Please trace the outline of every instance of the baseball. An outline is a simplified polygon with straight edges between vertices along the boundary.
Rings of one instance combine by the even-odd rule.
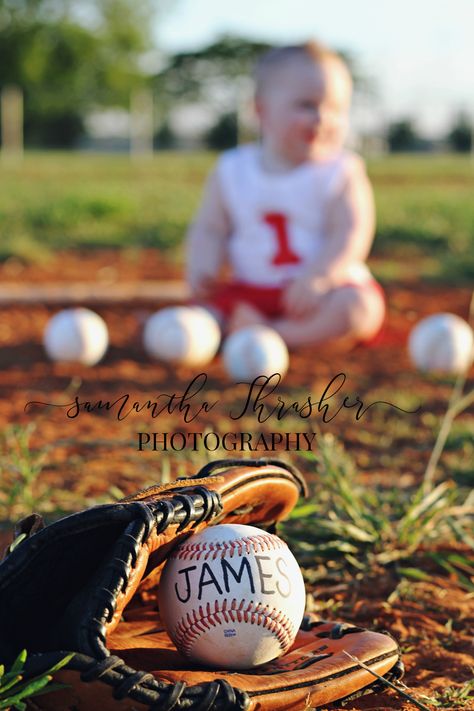
[[[96,313],[86,308],[81,307],[62,310],[54,315],[47,324],[43,337],[43,343],[47,354],[52,361],[76,362],[89,366],[95,365],[104,355],[108,346],[108,331],[104,320]]]
[[[452,374],[456,374],[466,371],[473,359],[474,333],[468,323],[458,316],[450,313],[439,313],[423,319],[413,328],[409,336],[408,349],[412,363],[421,370],[442,372]]]
[[[223,355],[224,365],[229,375],[236,380],[249,381],[260,375],[270,376],[275,373],[279,373],[282,377],[286,372],[289,364],[289,354],[285,343],[278,333],[271,328],[261,325],[256,325],[244,328],[231,334],[226,340],[223,347]]]
[[[146,322],[143,336],[144,348],[150,356],[169,363],[177,363],[192,367],[205,365],[213,359],[219,347],[221,336],[219,324],[210,312],[203,308],[197,306],[185,307],[171,307],[165,308],[153,314]]]
[[[177,649],[192,661],[215,668],[246,669],[268,662],[286,652],[293,643],[303,617],[305,605],[305,589],[302,575],[297,562],[284,541],[277,537],[253,526],[234,524],[223,524],[208,528],[190,537],[173,551],[164,568],[159,587],[159,606],[162,620]]]

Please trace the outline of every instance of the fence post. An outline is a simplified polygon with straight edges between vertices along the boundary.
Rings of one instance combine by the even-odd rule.
[[[141,89],[133,92],[131,96],[130,117],[130,150],[132,158],[150,158],[153,154],[153,135],[154,131],[153,102],[153,94],[151,90],[147,89]]]
[[[2,159],[12,161],[18,161],[22,159],[23,155],[23,93],[20,87],[12,85],[2,88],[0,102],[1,112],[1,137]]]

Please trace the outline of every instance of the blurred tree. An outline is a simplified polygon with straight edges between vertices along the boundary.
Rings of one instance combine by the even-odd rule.
[[[0,89],[7,84],[16,84],[25,91],[25,135],[27,143],[61,146],[70,146],[76,141],[83,129],[83,119],[89,108],[100,105],[128,105],[130,90],[147,79],[139,63],[143,54],[152,47],[151,22],[156,4],[153,0],[84,0],[79,7],[71,0],[0,0]]]
[[[235,114],[252,91],[251,77],[256,60],[264,52],[274,46],[267,43],[229,35],[225,35],[205,47],[194,51],[182,52],[172,55],[164,69],[153,78],[156,91],[157,104],[165,120],[169,120],[170,111],[179,104],[202,103],[219,118],[204,138],[208,144],[217,147],[215,142],[233,146],[237,136],[237,126]],[[339,52],[349,66],[356,85],[368,91],[369,83],[361,75],[355,65],[354,59],[347,53]]]
[[[467,113],[461,112],[456,118],[455,122],[452,127],[447,136],[447,140],[450,147],[457,152],[469,152],[472,147],[473,129],[474,121]]]
[[[255,61],[260,54],[269,48],[270,44],[231,36],[224,36],[211,44],[196,51],[182,52],[170,56],[166,66],[153,80],[157,106],[165,124],[171,125],[171,111],[181,105],[196,103],[202,104],[211,116],[217,116],[216,123],[203,138],[205,143],[214,147],[216,140],[219,144],[224,140],[225,145],[235,145],[237,138],[237,121],[234,128],[235,139],[223,139],[223,134],[229,131],[229,115],[237,112],[242,101],[249,92],[248,83]]]
[[[158,150],[163,150],[175,148],[177,144],[177,138],[169,122],[166,119],[162,124],[158,131],[156,133],[154,137],[154,147]]]
[[[389,124],[387,135],[387,141],[390,152],[412,151],[418,149],[420,144],[420,140],[412,122],[410,119],[406,119]]]
[[[205,136],[205,142],[208,147],[214,150],[224,150],[236,146],[238,141],[238,118],[236,112],[230,112],[222,115],[218,118],[216,122],[209,130]]]
[[[229,89],[229,80],[236,79],[251,74],[253,65],[259,55],[271,46],[269,44],[230,36],[224,36],[215,42],[201,49],[194,51],[178,53],[171,56],[168,65],[155,79],[155,84],[159,92],[159,98],[168,105],[173,105],[179,102],[189,102],[207,100],[211,97],[218,101],[220,92],[225,84]]]
[[[167,66],[155,77],[156,87],[174,101],[194,101],[206,99],[222,86],[223,79],[227,85],[229,81],[252,75],[253,67],[258,57],[273,46],[265,42],[252,40],[228,35],[224,36],[200,50],[177,53],[171,56]],[[341,51],[341,55],[349,65],[356,84],[363,84],[365,80],[359,73],[355,65],[354,59],[348,53]]]

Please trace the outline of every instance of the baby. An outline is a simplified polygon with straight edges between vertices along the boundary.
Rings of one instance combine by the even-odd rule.
[[[187,277],[195,301],[205,305],[220,317],[225,331],[229,332],[255,323],[265,323],[277,331],[289,347],[330,342],[349,343],[372,339],[381,327],[385,310],[383,292],[365,264],[374,237],[374,209],[372,191],[361,158],[343,148],[347,131],[352,87],[349,71],[338,55],[315,43],[271,49],[257,64],[255,104],[261,130],[260,143],[240,146],[223,154],[209,179],[201,207],[188,233]],[[221,266],[230,265],[231,279],[223,283]]]

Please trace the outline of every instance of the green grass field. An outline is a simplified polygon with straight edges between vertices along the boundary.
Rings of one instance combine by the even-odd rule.
[[[179,261],[185,228],[198,204],[205,178],[216,157],[209,153],[160,153],[150,162],[134,163],[126,156],[54,153],[30,153],[19,166],[0,165],[0,259],[15,255],[29,261],[40,260],[56,249],[86,247],[155,247],[172,251]],[[375,189],[378,226],[373,252],[375,273],[383,280],[403,279],[414,263],[420,276],[453,283],[466,283],[474,278],[474,201],[474,164],[469,158],[429,156],[399,156],[369,161],[369,173]]]

